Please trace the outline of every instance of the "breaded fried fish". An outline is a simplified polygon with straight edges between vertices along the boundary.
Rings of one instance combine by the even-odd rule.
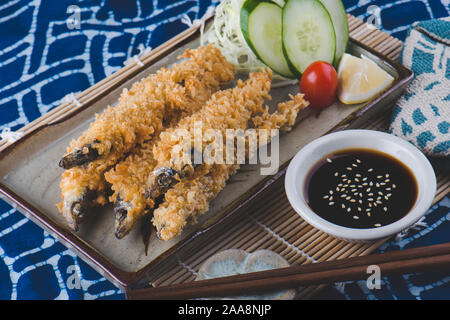
[[[72,141],[71,145],[66,154],[60,162],[60,166],[65,168],[60,185],[63,201],[57,205],[73,230],[77,230],[80,223],[90,207],[106,203],[106,192],[109,186],[104,177],[104,173],[112,168],[129,153],[133,151],[136,147],[158,136],[163,129],[165,124],[182,115],[199,109],[221,85],[234,79],[235,69],[214,46],[210,45],[193,50],[187,49],[181,57],[186,59],[174,65],[168,69],[164,68],[134,84],[130,90],[124,90],[120,98],[117,106],[107,108],[104,113],[97,115],[96,119],[84,133],[76,140]]]
[[[151,212],[156,203],[160,202],[164,196],[164,192],[174,185],[174,182],[180,180],[177,176],[181,170],[159,166],[161,163],[166,164],[155,157],[155,153],[159,153],[161,158],[161,151],[168,152],[170,146],[175,148],[176,141],[170,139],[177,139],[176,131],[185,128],[190,128],[190,124],[199,119],[211,124],[215,121],[214,126],[220,129],[233,128],[240,128],[245,129],[251,116],[263,112],[264,97],[268,97],[268,93],[270,89],[271,73],[266,71],[252,74],[246,82],[239,81],[236,88],[219,91],[214,94],[199,111],[187,117],[183,117],[176,125],[163,131],[158,142],[153,141],[145,145],[139,153],[128,158],[106,174],[106,179],[112,186],[114,193],[111,199],[115,199],[115,233],[118,238],[125,236],[133,227],[139,219]],[[158,187],[158,192],[146,189],[146,184],[151,175],[156,175],[155,183]]]

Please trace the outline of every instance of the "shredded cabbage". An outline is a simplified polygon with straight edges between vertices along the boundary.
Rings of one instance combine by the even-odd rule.
[[[240,11],[245,0],[222,0],[222,2],[217,6],[214,20],[210,28],[204,33],[201,41],[205,43],[210,43],[219,48],[228,61],[234,65],[239,71],[250,72],[256,71],[265,66],[256,56],[248,46],[241,31],[240,22]]]
[[[242,33],[240,23],[240,12],[245,0],[222,0],[220,4],[217,6],[213,23],[206,31],[201,33],[201,38],[200,40],[202,44],[212,44],[219,48],[228,61],[234,65],[238,71],[245,72],[252,72],[260,70],[263,67],[267,67],[263,62],[259,60],[248,45]],[[283,80],[278,86],[290,85],[296,82],[291,80],[284,81],[286,78],[274,72],[274,80]],[[283,0],[271,0],[283,7],[286,1]]]

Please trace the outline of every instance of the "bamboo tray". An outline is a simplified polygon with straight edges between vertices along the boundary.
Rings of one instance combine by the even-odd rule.
[[[194,26],[152,51],[139,57],[139,61],[129,65],[78,95],[73,102],[64,104],[19,130],[25,136],[13,143],[0,143],[0,191],[5,199],[75,252],[98,271],[124,289],[132,285],[142,285],[150,280],[156,283],[164,283],[155,278],[160,267],[165,265],[188,249],[189,245],[216,226],[220,226],[223,219],[230,218],[271,185],[275,186],[283,171],[275,177],[252,180],[252,174],[243,170],[233,178],[229,187],[213,202],[211,211],[202,218],[202,223],[188,230],[175,241],[163,243],[153,237],[148,257],[144,253],[139,234],[130,234],[126,239],[118,240],[113,237],[111,206],[98,211],[97,222],[91,226],[87,220],[80,233],[76,234],[68,230],[54,206],[59,200],[58,184],[61,171],[57,166],[57,161],[71,138],[78,136],[88,125],[96,112],[101,112],[107,104],[113,105],[122,89],[146,75],[172,62],[174,57],[186,46],[195,46],[194,40],[198,38],[199,28]],[[289,152],[280,152],[287,158],[281,161],[286,166],[291,154],[312,139],[331,131],[360,126],[364,121],[381,112],[398,96],[412,77],[410,72],[389,59],[397,56],[401,49],[401,42],[377,30],[369,29],[359,20],[349,16],[349,22],[354,50],[365,53],[379,60],[382,67],[396,74],[396,81],[393,88],[369,103],[340,109],[336,107],[330,108],[318,117],[309,114],[309,121],[301,121],[294,130],[307,129],[328,117],[332,122],[310,135],[306,134],[297,141],[295,136],[286,135],[284,145],[290,146]],[[307,250],[315,249],[316,239],[327,239],[326,235],[319,235],[306,225],[308,238],[302,245],[308,245]],[[362,250],[353,244],[346,243],[341,246],[351,251],[346,255],[368,253],[380,244],[376,244]],[[330,260],[347,256],[333,253],[332,247],[325,245],[319,252],[325,252]],[[280,89],[278,98],[282,98],[295,87]],[[255,244],[265,243],[263,239]],[[234,193],[226,191],[236,189]]]

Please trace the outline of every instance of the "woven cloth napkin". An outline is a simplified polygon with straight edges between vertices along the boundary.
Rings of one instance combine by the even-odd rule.
[[[401,63],[413,71],[415,77],[395,106],[390,128],[390,132],[414,144],[428,156],[443,158],[447,161],[450,157],[450,17],[442,19],[437,19],[414,23],[405,41],[401,57]]]

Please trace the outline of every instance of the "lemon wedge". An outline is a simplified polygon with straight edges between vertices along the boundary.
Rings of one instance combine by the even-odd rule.
[[[395,79],[371,60],[363,56],[359,58],[346,53],[343,55],[338,68],[338,97],[341,102],[345,104],[353,104],[365,102],[379,94],[391,85],[393,80]]]

